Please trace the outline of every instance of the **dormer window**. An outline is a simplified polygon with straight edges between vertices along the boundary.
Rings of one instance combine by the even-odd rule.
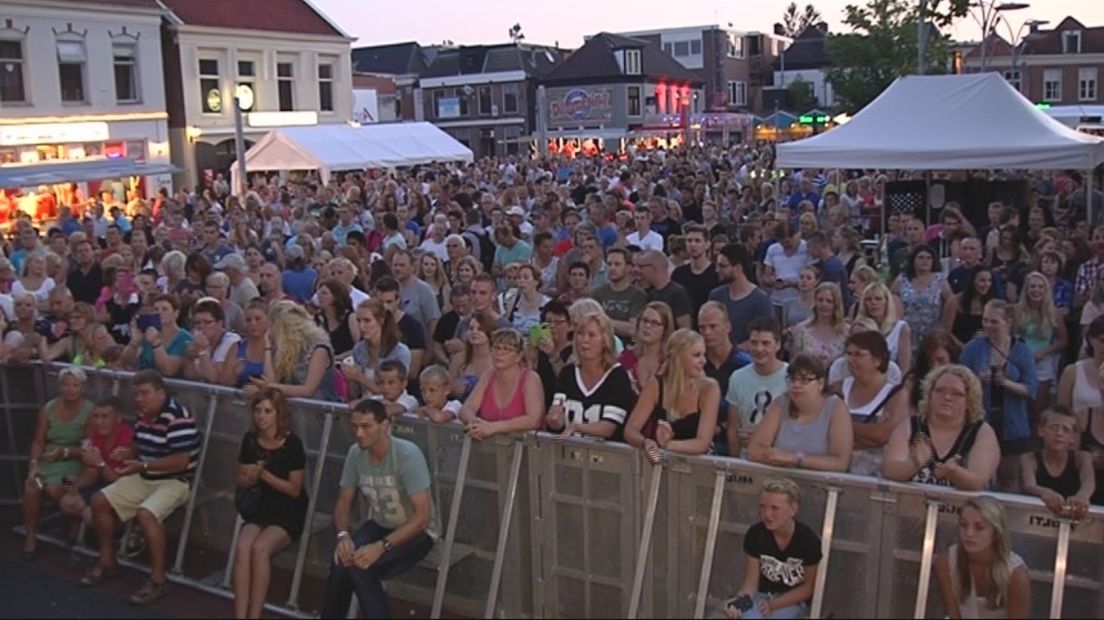
[[[1062,34],[1062,48],[1064,54],[1081,54],[1081,41],[1082,43],[1081,31],[1064,31]]]
[[[623,51],[624,57],[623,69],[625,74],[630,75],[638,75],[642,73],[641,60],[641,50],[637,49],[627,49]]]

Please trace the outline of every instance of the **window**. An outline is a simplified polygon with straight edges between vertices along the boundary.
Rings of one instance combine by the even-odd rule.
[[[624,68],[625,73],[628,74],[638,75],[642,72],[641,61],[641,51],[637,49],[624,50],[625,59]]]
[[[1097,68],[1093,67],[1079,68],[1078,83],[1078,96],[1080,101],[1095,101],[1097,98]]]
[[[690,43],[690,55],[700,55],[702,52],[702,44],[701,40],[691,40]]]
[[[663,43],[663,51],[667,54],[673,56],[673,46],[671,42],[665,42],[667,43]]]
[[[1062,33],[1063,53],[1068,54],[1077,54],[1081,53],[1081,31],[1065,31]]]
[[[492,91],[491,86],[487,85],[478,87],[478,96],[479,116],[488,116],[492,115]]]
[[[628,112],[628,116],[641,116],[641,86],[627,86]]]
[[[219,73],[219,62],[215,59],[200,59],[199,64],[201,105],[203,113],[218,114],[222,113],[222,103]]]
[[[1004,73],[1004,77],[1009,84],[1018,91],[1021,90],[1021,74],[1020,70],[1006,70]]]
[[[689,42],[685,41],[679,41],[674,43],[673,48],[675,57],[685,57],[690,55]]]
[[[26,97],[24,79],[24,72],[23,49],[22,41],[16,40],[1,40],[0,45],[0,103],[26,103]]]
[[[504,114],[516,114],[519,110],[518,84],[506,84],[502,86],[503,98],[503,110]]]
[[[732,58],[744,58],[744,40],[742,36],[738,35],[729,35],[728,40],[728,56]]]
[[[290,111],[294,110],[294,79],[293,64],[289,62],[278,62],[277,67],[278,91],[279,111]]]
[[[58,41],[57,46],[58,61],[61,89],[61,98],[64,103],[86,103],[86,98],[84,83],[84,72],[86,60],[85,48],[83,42],[73,41]]]
[[[333,84],[333,64],[320,64],[318,67],[319,91],[319,111],[330,112],[334,111]]]
[[[747,105],[747,98],[746,83],[743,81],[728,81],[729,93],[729,101],[730,105],[743,107]]]
[[[1043,86],[1043,99],[1046,101],[1061,101],[1062,84],[1061,83],[1061,69],[1047,69],[1044,71]]]
[[[117,43],[112,45],[114,64],[114,73],[116,96],[117,101],[121,103],[134,103],[139,101],[137,78],[137,58],[136,45],[129,43]]]
[[[247,86],[253,93],[253,100],[245,102],[250,105],[242,108],[242,112],[250,112],[255,108],[257,95],[254,81],[256,77],[256,66],[253,60],[239,60],[237,64],[238,66],[238,84],[242,86]]]

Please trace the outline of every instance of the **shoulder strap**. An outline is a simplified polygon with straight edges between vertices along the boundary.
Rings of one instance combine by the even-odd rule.
[[[877,415],[885,406],[903,387],[903,383],[893,386],[890,390],[876,406],[872,409],[870,414],[864,419],[864,423],[872,423],[877,417]]]

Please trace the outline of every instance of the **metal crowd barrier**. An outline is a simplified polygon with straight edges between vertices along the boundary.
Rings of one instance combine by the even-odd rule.
[[[763,479],[783,475],[798,482],[803,494],[798,518],[821,533],[823,556],[811,604],[811,617],[930,617],[942,615],[942,602],[930,576],[933,558],[956,538],[958,508],[974,494],[848,475],[777,469],[730,458],[669,456],[655,467],[629,446],[589,439],[558,440],[542,433],[472,442],[458,424],[438,425],[408,416],[393,423],[393,435],[414,441],[425,452],[431,473],[437,544],[420,566],[386,584],[392,595],[426,606],[435,619],[444,612],[471,617],[718,617],[743,580],[742,536],[758,519],[758,492]],[[171,580],[231,598],[230,575],[240,522],[233,508],[233,468],[250,417],[236,389],[170,380],[170,392],[190,409],[204,435],[198,477],[186,506],[167,522],[176,544]],[[1104,617],[1104,509],[1096,508],[1079,524],[1053,517],[1037,498],[990,493],[1004,504],[1013,534],[1013,545],[1031,571],[1033,617]],[[293,575],[286,601],[265,606],[271,612],[307,618],[322,592],[302,590],[307,577],[326,578],[334,542],[330,529],[342,463],[353,441],[344,405],[296,399],[295,431],[307,447],[310,503],[305,531],[299,542],[272,560]],[[19,501],[34,412],[54,389],[59,365],[0,368],[6,440],[0,442],[0,463],[13,470],[14,489],[1,497],[8,502]],[[129,373],[90,371],[89,397],[113,393],[129,400]],[[212,551],[226,555],[216,570],[204,558]],[[269,599],[283,601],[283,594],[272,589]]]

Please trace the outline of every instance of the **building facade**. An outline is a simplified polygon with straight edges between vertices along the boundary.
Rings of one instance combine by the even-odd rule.
[[[1073,17],[1065,17],[1052,29],[1032,28],[1014,49],[1003,37],[991,36],[986,42],[984,70],[1001,72],[1010,83],[1033,102],[1060,105],[1098,105],[1104,103],[1099,80],[1104,79],[1104,26],[1088,27]],[[982,71],[983,56],[980,43],[963,56],[963,65],[966,72]]]
[[[164,83],[161,63],[160,10],[155,0],[100,0],[93,2],[42,0],[8,0],[0,17],[0,167],[104,159],[129,159],[141,164],[169,164],[170,155]],[[117,187],[147,195],[172,184],[168,174],[111,179]],[[80,190],[85,197],[97,194],[103,178],[81,182]]]
[[[192,188],[204,186],[221,173],[229,180],[228,170],[235,157],[235,94],[240,96],[247,147],[275,127],[352,122],[353,116],[353,91],[350,49],[352,39],[304,0],[238,0],[232,3],[215,0],[160,0],[168,10],[163,33],[163,55],[173,160],[184,172],[181,182]]]
[[[809,93],[815,101],[812,107],[817,108],[832,109],[835,105],[834,91],[826,76],[832,63],[825,46],[828,35],[828,25],[822,23],[809,27],[793,41],[773,63],[774,72],[773,89],[780,107],[801,113],[808,109],[799,109],[787,97],[788,89],[797,81],[807,84]]]
[[[519,152],[521,138],[535,132],[537,119],[536,94],[538,81],[549,73],[564,57],[564,51],[556,48],[522,43],[511,43],[501,45],[456,47],[439,49],[432,63],[420,77],[417,97],[421,105],[421,115],[418,119],[432,122],[471,149],[477,158]]]
[[[772,64],[789,41],[786,37],[771,33],[747,32],[717,25],[638,31],[620,34],[656,43],[666,53],[686,68],[694,72],[703,83],[705,90],[705,109],[709,111],[730,112],[761,111],[763,103],[762,90],[773,86]]]
[[[418,110],[420,105],[415,96],[418,79],[427,68],[437,48],[431,47],[424,48],[415,42],[356,48],[352,50],[353,73],[358,74],[390,79],[393,84],[394,96],[392,116],[393,120],[408,121],[418,120]]]
[[[589,38],[582,48],[576,51],[542,80],[545,95],[544,116],[544,132],[550,140],[560,139],[577,141],[598,139],[608,142],[650,132],[658,134],[678,132],[689,114],[699,114],[704,111],[706,98],[703,82],[696,73],[686,68],[665,52],[653,41],[601,32]]]

